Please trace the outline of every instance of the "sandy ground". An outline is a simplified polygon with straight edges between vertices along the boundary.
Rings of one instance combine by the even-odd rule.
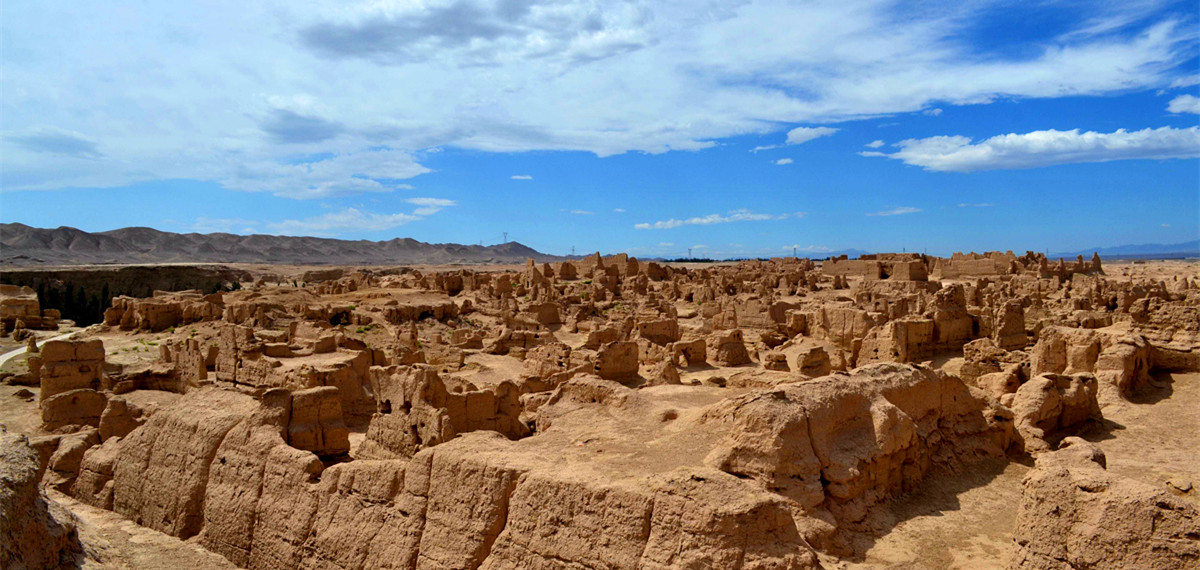
[[[1135,278],[1148,278],[1172,280],[1177,276],[1200,277],[1200,261],[1192,260],[1141,260],[1133,261],[1123,260],[1121,261],[1103,263],[1103,267],[1108,278],[1119,280],[1129,280]]]
[[[1165,387],[1141,393],[1132,402],[1104,409],[1105,428],[1084,436],[1089,440],[1097,442],[1106,453],[1108,469],[1112,472],[1140,480],[1156,486],[1164,486],[1168,480],[1175,479],[1200,485],[1200,373],[1155,374],[1156,380]],[[1187,497],[1200,504],[1200,491],[1193,490]]]
[[[1021,480],[1031,467],[1018,462],[1000,462],[980,464],[960,475],[934,474],[915,492],[892,503],[891,508],[899,522],[886,534],[874,541],[862,561],[822,560],[829,569],[980,569],[1003,568],[1007,559],[1022,491]],[[1098,443],[1105,452],[1109,471],[1164,488],[1169,478],[1200,484],[1200,373],[1158,374],[1157,378],[1168,387],[1140,394],[1135,402],[1104,408],[1105,422],[1083,434],[1085,438]],[[1200,493],[1193,491],[1186,497],[1200,503]]]

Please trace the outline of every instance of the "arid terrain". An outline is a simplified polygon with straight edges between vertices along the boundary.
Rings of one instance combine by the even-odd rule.
[[[29,286],[0,285],[0,568],[642,569],[965,568],[1065,569],[1200,568],[1200,377],[1200,262],[1187,260],[1120,262],[993,252],[940,258],[906,253],[813,261],[793,258],[713,264],[646,263],[624,255],[521,265],[317,267],[269,265],[39,269],[20,274]]]

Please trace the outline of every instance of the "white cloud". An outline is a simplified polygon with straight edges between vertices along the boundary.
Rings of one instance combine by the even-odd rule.
[[[652,229],[672,229],[687,225],[707,225],[736,222],[751,221],[781,220],[788,218],[788,214],[775,215],[754,213],[747,209],[730,210],[727,215],[711,214],[707,216],[690,218],[682,220],[678,219],[671,219],[649,223],[641,223],[634,225],[635,229],[643,230]]]
[[[622,208],[615,208],[613,211],[617,213],[624,213],[626,210]]]
[[[979,207],[991,207],[995,205],[992,203],[959,203],[957,206],[961,208],[974,207],[978,208]]]
[[[867,146],[865,147],[876,149],[884,146],[885,142],[882,140],[875,140],[863,146]]]
[[[446,199],[423,197],[405,199],[407,203],[421,206],[413,211],[413,215],[421,217],[429,216],[440,212],[443,208],[457,205],[457,201]]]
[[[919,208],[905,206],[903,207],[896,207],[892,209],[883,211],[868,213],[865,215],[870,216],[891,216],[918,213],[923,210]]]
[[[801,144],[821,137],[833,135],[840,129],[828,127],[799,127],[789,131],[787,134],[786,144],[790,145]]]
[[[659,247],[673,247],[675,243],[669,242],[661,242],[656,245]]]
[[[412,185],[397,183],[393,180],[411,178],[431,171],[416,162],[412,155],[404,151],[381,149],[347,153],[303,162],[284,164],[267,160],[243,163],[218,180],[225,188],[251,192],[270,192],[277,196],[298,199],[318,199],[368,193],[390,192],[400,189],[411,189]]]
[[[756,153],[760,151],[781,148],[785,146],[792,145],[802,144],[818,138],[831,135],[839,131],[839,129],[830,127],[798,127],[788,131],[784,144],[778,145],[758,146],[750,151]]]
[[[438,198],[416,197],[404,201],[417,206],[412,213],[399,213],[381,214],[352,207],[302,219],[288,219],[280,221],[266,221],[235,218],[215,218],[199,217],[191,227],[192,231],[207,233],[218,232],[248,234],[259,232],[278,235],[317,236],[336,236],[346,232],[380,231],[392,229],[413,222],[422,220],[439,212],[444,208],[457,205],[457,201]]]
[[[940,116],[943,111],[941,108],[934,108],[926,110],[922,111],[922,113],[927,116]]]
[[[585,210],[575,209],[568,212],[575,215],[592,215],[596,212]]]
[[[423,197],[407,198],[405,202],[416,205],[423,206],[448,207],[457,205],[456,201],[447,199]]]
[[[1179,78],[1171,82],[1169,88],[1179,88],[1188,87],[1196,85],[1200,85],[1200,74],[1192,75]]]
[[[779,165],[788,165],[794,163],[793,159],[789,158],[783,158],[772,162],[774,163],[772,164]]]
[[[532,180],[534,176],[528,175],[514,175],[510,177],[513,180]]]
[[[700,3],[611,0],[379,2],[160,2],[145,4],[122,0],[100,3],[48,0],[5,4],[5,35],[4,82],[4,103],[4,190],[121,186],[145,180],[188,179],[220,182],[229,188],[303,198],[395,191],[403,181],[429,171],[413,157],[445,146],[492,152],[575,150],[605,156],[633,151],[652,153],[710,148],[725,137],[779,133],[781,125],[822,124],[1005,99],[1098,95],[1156,88],[1190,80],[1195,38],[1194,23],[1151,2],[1104,2],[1088,8],[1091,17],[1015,57],[979,44],[970,32],[993,16],[994,2],[967,2],[942,10],[913,9],[890,0],[788,2],[704,0]],[[71,137],[17,140],[36,129],[54,129]],[[132,20],[114,19],[112,13],[135,14]]]
[[[932,171],[961,172],[1001,169],[1024,169],[1064,164],[1136,159],[1156,159],[1191,158],[1200,156],[1200,127],[1176,129],[1169,127],[1136,131],[1118,130],[1112,133],[1048,130],[1019,134],[998,135],[977,143],[965,136],[938,136],[921,139],[908,139],[897,144],[901,150],[890,154],[875,152],[859,152],[861,156],[891,158]]]
[[[1160,227],[1165,228],[1169,228],[1171,224],[1167,223],[1162,223],[1164,224],[1160,224]]]
[[[1168,103],[1168,111],[1171,113],[1195,113],[1200,114],[1200,98],[1188,94],[1175,97]]]
[[[281,235],[336,235],[345,231],[381,231],[395,228],[411,222],[421,220],[423,216],[403,213],[383,214],[362,211],[355,208],[346,209],[300,220],[291,219],[278,222],[267,222],[263,225],[269,233]]]

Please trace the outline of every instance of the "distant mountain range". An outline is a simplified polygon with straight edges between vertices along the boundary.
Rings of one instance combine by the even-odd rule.
[[[488,246],[453,244],[430,244],[407,238],[376,241],[261,235],[178,233],[165,232],[145,227],[135,227],[92,233],[69,227],[50,229],[36,228],[18,223],[0,223],[0,267],[115,264],[206,263],[252,263],[300,265],[378,265],[523,263],[528,257],[543,261],[556,261],[570,258],[544,254],[517,242]],[[1200,239],[1182,243],[1126,245],[1050,254],[1050,259],[1073,258],[1080,254],[1089,259],[1094,251],[1107,259],[1165,258],[1200,257]],[[831,252],[805,252],[803,256],[819,259],[847,254],[852,260],[867,252],[855,248]]]
[[[1091,258],[1093,252],[1098,253],[1102,258],[1109,259],[1171,258],[1200,257],[1200,239],[1174,244],[1147,244],[1125,245],[1109,247],[1098,247],[1072,252],[1053,253],[1048,256],[1052,259],[1065,258],[1069,259],[1082,255],[1087,259]]]
[[[0,266],[36,266],[114,264],[201,263],[265,263],[299,265],[374,265],[523,263],[527,258],[549,261],[561,258],[543,254],[517,242],[488,246],[452,244],[430,244],[407,238],[398,238],[386,241],[346,240],[290,236],[178,233],[165,232],[145,227],[135,227],[92,233],[69,227],[50,229],[36,228],[17,223],[0,224]]]

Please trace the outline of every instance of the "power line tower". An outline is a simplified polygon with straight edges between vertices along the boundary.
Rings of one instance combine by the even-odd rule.
[[[692,248],[688,248],[688,259],[692,259]]]
[[[503,243],[508,243],[508,232],[502,232],[503,234]]]
[[[794,258],[798,258],[797,250],[797,246],[793,246],[793,256]]]
[[[575,256],[575,252],[576,250],[575,246],[571,246],[571,256]]]

